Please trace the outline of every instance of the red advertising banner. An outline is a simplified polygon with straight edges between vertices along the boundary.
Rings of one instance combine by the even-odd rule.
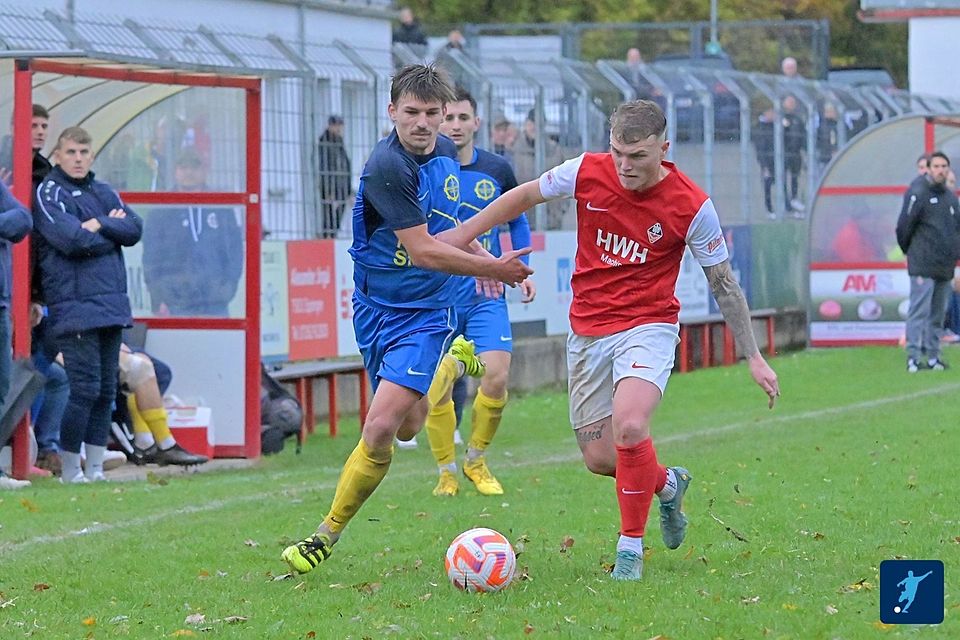
[[[338,303],[336,293],[334,240],[313,240],[309,241],[292,241],[287,243],[287,273],[289,298],[289,359],[293,361],[336,356],[338,351],[337,326]]]

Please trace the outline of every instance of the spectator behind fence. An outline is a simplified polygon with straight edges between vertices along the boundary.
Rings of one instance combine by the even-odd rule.
[[[6,396],[10,386],[11,366],[11,331],[9,311],[12,283],[11,243],[20,242],[30,231],[32,226],[30,215],[25,207],[13,197],[1,180],[0,182],[0,406]],[[30,481],[22,481],[8,477],[0,471],[0,489],[19,489],[30,485]],[[0,446],[7,444],[0,441]]]
[[[792,95],[788,94],[783,99],[783,133],[785,194],[788,205],[797,215],[802,215],[804,204],[799,198],[800,174],[802,170],[806,144],[806,127],[804,121],[797,112],[797,99]]]
[[[649,99],[656,100],[661,107],[665,107],[665,102],[662,96],[662,92],[654,87],[647,79],[643,72],[644,62],[640,50],[636,47],[628,49],[626,56],[626,67],[627,79],[634,91],[636,99]]]
[[[344,129],[344,119],[337,115],[331,115],[328,119],[328,126],[318,140],[318,161],[322,218],[322,225],[319,236],[326,238],[336,237],[340,227],[342,216],[351,192],[351,163],[345,147],[343,135]]]
[[[777,215],[775,211],[772,196],[772,188],[775,181],[774,146],[775,127],[774,127],[776,115],[773,108],[769,108],[760,115],[753,131],[753,142],[755,147],[758,164],[760,165],[765,207],[770,219],[776,219]]]
[[[49,124],[49,113],[44,107],[35,103],[32,107],[31,129],[32,165],[32,185],[34,193],[40,183],[53,166],[42,154],[42,150],[46,143]],[[13,134],[4,137],[0,144],[0,181],[7,185],[12,185],[14,163],[13,158]],[[11,119],[11,133],[13,129],[13,123]]]
[[[529,110],[523,126],[522,132],[517,138],[511,148],[513,159],[514,169],[518,183],[523,183],[537,178],[545,167],[555,166],[563,161],[563,155],[559,145],[546,135],[542,135],[543,164],[538,167],[536,155],[536,140],[541,134],[538,130],[536,120],[536,108]],[[561,229],[563,214],[566,208],[561,200],[550,201],[546,206],[547,212],[547,229]]]
[[[817,154],[819,166],[821,174],[836,152],[838,147],[838,113],[835,105],[830,102],[825,102],[823,108],[817,132]]]
[[[445,50],[457,50],[463,52],[465,49],[466,41],[461,31],[454,29],[448,33],[447,40],[443,48]]]
[[[244,263],[243,235],[234,209],[199,205],[153,209],[146,221],[143,242],[143,259],[144,279],[150,295],[153,312],[161,316],[206,316],[227,317],[229,304],[236,294]],[[174,173],[175,190],[182,192],[201,192],[209,190],[206,182],[207,170],[202,158],[195,150],[189,148],[183,150],[177,160]]]
[[[950,159],[941,151],[931,154],[926,175],[916,178],[906,192],[896,229],[897,242],[907,257],[908,272],[910,276],[910,301],[906,327],[907,371],[915,374],[923,364],[932,370],[943,370],[947,366],[940,358],[940,339],[950,294],[960,239],[960,204],[955,193],[946,187]]]
[[[798,72],[798,63],[796,59],[788,56],[782,59],[781,64],[781,70],[783,75],[786,79],[793,80],[801,79]]]
[[[503,114],[499,113],[493,118],[493,127],[491,133],[491,137],[493,152],[505,158],[513,166],[513,156],[512,147],[515,142],[518,135],[518,131],[515,125]]]
[[[393,43],[404,43],[426,47],[428,43],[426,37],[421,28],[420,24],[409,7],[402,7],[399,12],[399,19],[400,23],[397,28],[393,31]]]
[[[132,323],[130,304],[127,295],[127,276],[122,247],[135,245],[141,238],[142,223],[138,215],[127,207],[109,185],[96,180],[91,168],[94,160],[91,136],[81,127],[69,127],[61,133],[55,149],[56,166],[39,187],[33,213],[38,263],[51,331],[63,356],[70,387],[68,406],[61,427],[62,482],[73,483],[103,480],[103,462],[110,425],[111,407],[115,397],[118,359],[122,328]],[[80,446],[86,442],[86,473],[81,469]]]

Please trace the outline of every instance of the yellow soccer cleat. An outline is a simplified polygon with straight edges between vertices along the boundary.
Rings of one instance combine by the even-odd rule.
[[[282,554],[282,558],[294,572],[302,574],[310,571],[330,556],[332,552],[332,544],[329,537],[323,534],[315,534],[293,545],[287,547]]]
[[[503,487],[490,471],[485,461],[485,457],[481,456],[472,461],[468,460],[464,462],[463,469],[464,474],[473,482],[479,492],[483,495],[502,495],[504,492]]]
[[[433,490],[433,496],[449,497],[456,496],[459,490],[459,481],[455,474],[448,470],[444,469],[440,473],[437,485]]]
[[[475,345],[473,341],[468,341],[462,335],[456,337],[452,343],[448,353],[459,361],[464,365],[464,373],[472,377],[481,378],[485,373],[485,364],[475,353]]]

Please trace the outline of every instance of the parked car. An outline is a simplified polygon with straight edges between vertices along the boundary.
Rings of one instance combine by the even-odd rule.
[[[672,86],[676,111],[677,138],[682,141],[703,141],[703,110],[699,95],[690,83],[678,80],[682,77],[675,74],[676,69],[686,68],[700,70],[734,70],[733,64],[727,53],[705,54],[693,57],[688,54],[662,54],[654,60],[654,67],[667,82],[672,78],[678,78],[676,85]],[[736,96],[719,80],[711,84],[707,84],[713,99],[715,137],[716,141],[730,141],[739,139],[740,131],[740,104]],[[661,106],[665,106],[664,99]]]
[[[887,90],[897,90],[896,85],[889,71],[883,67],[865,66],[851,66],[849,67],[836,67],[829,69],[827,79],[828,83],[846,84],[854,87],[871,86],[879,86]]]

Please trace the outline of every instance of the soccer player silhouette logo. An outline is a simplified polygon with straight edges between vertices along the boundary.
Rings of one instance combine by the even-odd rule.
[[[924,579],[930,575],[933,571],[929,571],[922,576],[917,577],[913,575],[913,571],[909,570],[906,577],[895,586],[899,587],[902,586],[903,590],[900,595],[898,602],[901,603],[906,602],[902,609],[899,606],[894,608],[895,613],[907,613],[915,598],[919,583]]]

